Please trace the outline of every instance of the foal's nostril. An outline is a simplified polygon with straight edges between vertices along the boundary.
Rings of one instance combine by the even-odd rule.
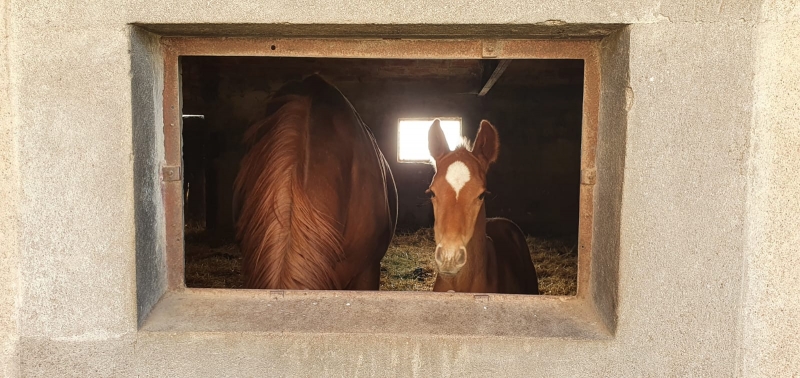
[[[457,251],[455,262],[458,267],[463,266],[466,262],[466,248],[462,247]]]
[[[435,251],[435,260],[437,264],[441,266],[443,264],[444,260],[443,256],[442,255],[442,247],[438,245]]]

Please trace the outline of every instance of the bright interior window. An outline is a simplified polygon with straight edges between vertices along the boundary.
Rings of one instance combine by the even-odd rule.
[[[428,131],[434,119],[429,119],[400,119],[398,126],[398,160],[402,162],[426,162],[432,160],[428,150]],[[461,128],[461,118],[439,118],[444,133],[450,149],[453,150],[462,141]]]

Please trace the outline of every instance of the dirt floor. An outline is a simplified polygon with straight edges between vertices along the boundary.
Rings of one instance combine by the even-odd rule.
[[[431,290],[435,277],[433,257],[434,245],[432,229],[422,229],[415,232],[396,235],[381,263],[381,283],[380,290],[399,291],[424,291]],[[229,288],[242,288],[242,277],[240,273],[241,256],[236,245],[213,240],[202,229],[195,227],[186,227],[186,283],[188,287]],[[577,250],[575,242],[528,237],[527,241],[538,276],[540,293],[547,295],[575,295],[577,278]]]

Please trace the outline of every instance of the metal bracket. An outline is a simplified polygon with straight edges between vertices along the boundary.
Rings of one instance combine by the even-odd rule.
[[[178,181],[182,180],[182,171],[180,166],[162,166],[162,181]]]
[[[580,177],[581,185],[594,185],[596,181],[596,168],[584,168],[586,169],[582,169],[580,173]]]
[[[482,58],[497,58],[501,52],[501,48],[500,43],[496,40],[482,40]]]
[[[284,298],[285,294],[285,292],[281,290],[279,291],[270,291],[270,296],[272,300],[279,300]]]

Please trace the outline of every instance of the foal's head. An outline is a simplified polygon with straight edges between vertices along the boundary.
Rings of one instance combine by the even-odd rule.
[[[499,142],[496,129],[486,120],[482,121],[472,148],[467,145],[460,146],[454,151],[450,151],[438,119],[430,127],[428,138],[429,151],[434,160],[436,172],[428,191],[433,204],[435,222],[434,227],[436,246],[435,259],[439,273],[446,275],[455,275],[467,262],[468,255],[467,249],[474,237],[483,242],[485,233],[485,217],[484,198],[486,194],[486,174],[490,165],[497,160]],[[485,248],[482,244],[475,248]]]

